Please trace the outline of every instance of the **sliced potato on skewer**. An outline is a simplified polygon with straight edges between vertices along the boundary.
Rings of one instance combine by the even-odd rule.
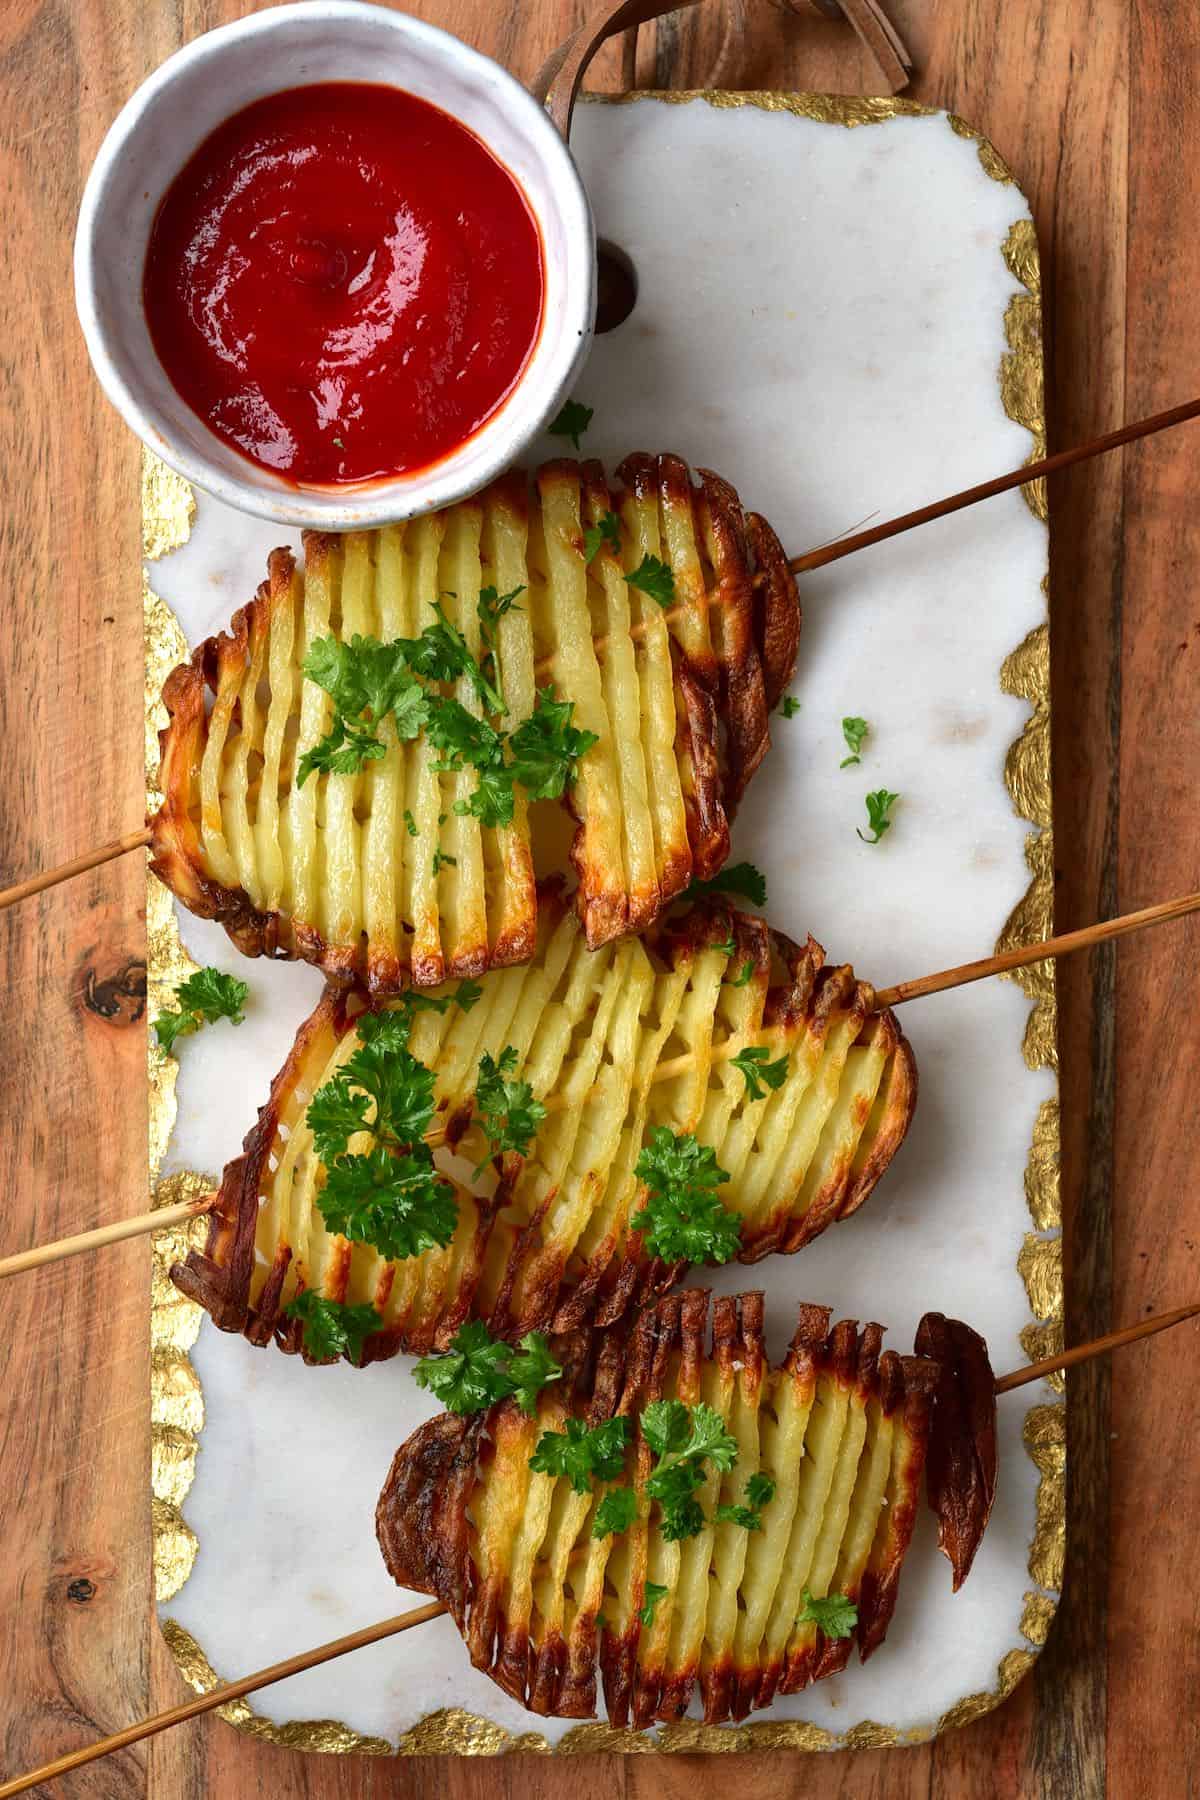
[[[416,1013],[408,1046],[433,1072],[438,1139],[476,1163],[489,1152],[473,1111],[481,1059],[511,1053],[508,1069],[546,1110],[524,1152],[497,1156],[494,1191],[459,1195],[457,1230],[448,1245],[397,1262],[327,1229],[320,1206],[326,1178],[306,1116],[309,1102],[357,1049],[364,996],[332,986],[301,1031],[240,1158],[227,1167],[205,1246],[174,1271],[178,1285],[207,1308],[218,1325],[294,1351],[301,1347],[301,1324],[284,1310],[301,1290],[378,1312],[379,1330],[366,1339],[366,1359],[444,1346],[467,1317],[484,1318],[497,1335],[611,1323],[636,1302],[675,1283],[685,1265],[650,1254],[634,1221],[648,1198],[635,1166],[654,1133],[691,1134],[727,1175],[718,1196],[734,1223],[742,1262],[797,1249],[862,1204],[904,1138],[916,1102],[916,1063],[895,1019],[847,967],[827,967],[817,943],[796,944],[757,919],[710,900],[636,938],[588,951],[582,927],[558,887],[540,890],[538,945],[531,964],[484,976],[476,1005]],[[772,1084],[747,1077],[750,1050],[773,1061]]]
[[[542,1390],[532,1417],[510,1399],[474,1416],[439,1415],[418,1429],[397,1453],[378,1504],[377,1531],[386,1564],[399,1586],[437,1596],[455,1617],[474,1664],[535,1713],[585,1718],[596,1713],[597,1667],[610,1724],[638,1728],[682,1718],[698,1686],[707,1723],[739,1718],[846,1666],[856,1643],[863,1661],[882,1643],[895,1606],[901,1569],[912,1536],[939,1378],[957,1374],[928,1359],[882,1351],[882,1327],[845,1320],[830,1329],[829,1309],[805,1305],[785,1363],[773,1370],[765,1362],[761,1293],[716,1299],[708,1348],[708,1293],[695,1290],[665,1298],[642,1312],[628,1333],[616,1331],[556,1346],[565,1364],[563,1379]],[[713,1409],[702,1429],[728,1433],[723,1454],[699,1463],[691,1498],[699,1508],[683,1533],[652,1474],[663,1460],[647,1407],[664,1400]],[[624,1418],[627,1445],[618,1465],[580,1481],[545,1469],[538,1442],[573,1419],[593,1429]],[[634,1491],[623,1530],[605,1531],[604,1497],[620,1486]],[[995,1411],[986,1353],[977,1406]],[[963,1515],[966,1502],[948,1483],[939,1499]],[[959,1467],[962,1458],[942,1450],[942,1467]]]
[[[694,876],[711,877],[728,856],[730,817],[769,744],[768,715],[791,675],[801,622],[795,582],[769,525],[744,511],[729,485],[672,457],[631,456],[611,490],[598,463],[553,462],[538,470],[532,491],[516,471],[475,498],[403,525],[340,537],[306,533],[303,571],[287,549],[274,551],[257,598],[168,678],[160,780],[165,800],[153,824],[153,868],[192,911],[221,921],[244,953],[302,957],[379,995],[526,961],[537,936],[533,813],[562,803],[529,800],[518,784],[511,823],[484,825],[467,810],[478,776],[473,768],[447,770],[425,731],[403,741],[389,715],[377,729],[385,751],[352,774],[300,768],[330,728],[334,702],[301,666],[318,640],[416,638],[443,613],[478,661],[490,654],[510,733],[532,717],[539,689],[573,705],[573,726],[595,736],[563,798],[576,822],[569,856],[579,877],[577,904],[592,948],[649,925]],[[481,644],[480,595],[517,596]],[[450,696],[480,718],[478,693],[461,677]],[[648,556],[670,570],[647,590],[637,574]]]

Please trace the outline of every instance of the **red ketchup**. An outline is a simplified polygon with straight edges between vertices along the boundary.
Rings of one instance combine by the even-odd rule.
[[[473,134],[444,111],[396,88],[368,84],[326,83],[276,93],[235,114],[207,139],[170,185],[153,225],[144,272],[144,306],[155,349],[177,391],[218,436],[255,462],[298,484],[365,482],[426,467],[457,449],[493,415],[517,382],[537,342],[543,309],[543,262],[539,230],[519,184]]]

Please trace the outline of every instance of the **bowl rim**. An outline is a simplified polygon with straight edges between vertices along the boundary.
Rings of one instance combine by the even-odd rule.
[[[124,422],[153,454],[200,490],[242,512],[294,528],[352,530],[402,522],[476,493],[522,456],[565,400],[591,345],[596,299],[595,231],[588,196],[569,148],[541,104],[503,65],[438,26],[368,0],[290,0],[201,34],[168,56],[129,97],[109,127],[89,171],[81,199],[73,248],[75,308],[95,375]],[[520,413],[519,403],[526,368],[497,410],[467,441],[472,445],[500,419],[509,421],[467,476],[456,472],[457,448],[414,476],[376,481],[361,488],[329,489],[278,488],[259,481],[254,463],[246,458],[244,478],[165,435],[117,366],[98,300],[97,275],[104,253],[97,225],[113,170],[134,139],[146,110],[187,70],[289,25],[367,18],[427,47],[436,55],[507,90],[504,100],[520,113],[548,172],[547,188],[570,249],[587,244],[587,285],[567,283],[560,335],[565,345],[575,330],[575,346],[539,407]],[[546,205],[534,211],[544,243]]]

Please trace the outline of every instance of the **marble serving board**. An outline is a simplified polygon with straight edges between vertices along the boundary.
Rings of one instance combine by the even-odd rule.
[[[611,466],[629,449],[670,450],[726,474],[796,552],[1014,466],[1033,454],[1041,387],[1034,237],[1023,198],[994,153],[949,116],[889,102],[710,95],[581,106],[573,135],[602,236],[624,248],[638,273],[638,302],[625,324],[599,339],[575,394],[596,411],[584,447]],[[775,722],[775,744],[735,824],[733,853],[767,872],[770,919],[881,985],[990,952],[1013,913],[1044,924],[1049,901],[1029,888],[1026,817],[1049,806],[1045,754],[1045,523],[1015,492],[802,579],[805,620],[794,690],[800,712]],[[156,1299],[155,1471],[163,1629],[195,1684],[231,1677],[404,1608],[374,1544],[374,1503],[395,1447],[435,1407],[410,1379],[408,1361],[315,1369],[217,1332],[161,1280]],[[958,1313],[986,1333],[998,1370],[1025,1361],[1020,1334],[1052,1333],[1061,1298],[1054,1273],[1053,983],[1034,1032],[1026,993],[995,979],[905,1009],[922,1081],[910,1138],[869,1204],[800,1255],[704,1275],[718,1292],[765,1287],[773,1352],[782,1351],[802,1298],[885,1323],[902,1350],[926,1308]],[[1055,1396],[1043,1386],[1001,1401],[999,1500],[972,1577],[956,1598],[928,1516],[919,1524],[887,1642],[874,1659],[756,1716],[758,1745],[910,1741],[993,1703],[1025,1670],[1053,1612],[1054,1542],[1061,1552],[1061,1422]],[[529,1717],[469,1664],[453,1626],[445,1619],[265,1691],[234,1722],[314,1748],[502,1750],[524,1734],[598,1748],[605,1733]],[[249,978],[246,1024],[209,1030],[181,1045],[175,1124],[160,1167],[170,1193],[233,1157],[321,984],[311,968],[240,961],[221,930],[180,916],[185,951]],[[149,567],[148,635],[160,663],[177,621],[191,647],[252,595],[279,531],[197,496],[188,540]],[[151,893],[152,997],[180,968],[168,904]],[[867,790],[898,792],[892,831],[875,847],[859,839]],[[845,714],[872,725],[861,766],[841,769]],[[147,507],[191,506],[159,468]],[[152,1079],[169,1114],[175,1070],[151,1050]],[[669,1746],[710,1741],[686,1725],[663,1735]],[[1027,759],[1040,732],[1040,772]]]

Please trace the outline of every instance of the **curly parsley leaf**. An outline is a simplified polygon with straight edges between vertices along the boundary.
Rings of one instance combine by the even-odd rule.
[[[382,1327],[382,1320],[372,1305],[351,1305],[323,1297],[313,1290],[303,1290],[284,1306],[285,1314],[302,1322],[304,1348],[316,1361],[327,1361],[344,1353],[356,1364],[360,1363],[365,1339]]]
[[[547,429],[550,435],[569,438],[577,452],[581,449],[580,439],[587,429],[594,415],[594,409],[572,399],[568,399]]]
[[[864,834],[861,829],[856,828],[857,834],[865,843],[876,844],[891,827],[890,810],[900,797],[899,793],[892,793],[884,788],[867,794],[865,803],[868,817],[868,829],[871,835]]]
[[[801,709],[801,703],[791,695],[784,695],[780,701],[777,711],[786,719],[792,719]]]
[[[553,685],[539,691],[533,713],[508,738],[512,777],[521,783],[532,799],[559,797],[576,780],[578,760],[598,741],[597,734],[572,725],[574,701],[555,701]]]
[[[635,1490],[627,1486],[614,1486],[604,1495],[597,1508],[592,1523],[591,1536],[595,1539],[627,1532],[637,1516],[637,1502]]]
[[[623,1471],[625,1450],[628,1440],[628,1420],[622,1414],[589,1429],[579,1418],[567,1418],[564,1432],[543,1432],[530,1459],[530,1467],[533,1471],[568,1478],[574,1491],[583,1494],[589,1492],[593,1477],[606,1481],[615,1480]]]
[[[665,1126],[652,1127],[634,1170],[648,1191],[641,1208],[630,1221],[633,1229],[641,1232],[648,1253],[668,1261],[724,1263],[738,1252],[741,1228],[740,1217],[724,1206],[715,1190],[730,1177],[718,1164],[713,1148],[701,1145],[691,1133],[676,1134]]]
[[[768,1504],[773,1499],[776,1489],[775,1479],[763,1472],[758,1472],[750,1477],[746,1485],[746,1498],[750,1505],[759,1508]]]
[[[155,1021],[155,1030],[159,1043],[165,1052],[171,1052],[177,1038],[195,1033],[204,1024],[227,1018],[236,1026],[244,1020],[243,1006],[248,996],[248,984],[210,966],[198,970],[175,988],[175,997],[179,1004],[178,1010],[161,1014]]]
[[[399,1155],[378,1147],[363,1155],[342,1155],[326,1168],[326,1181],[316,1200],[328,1229],[350,1240],[369,1244],[388,1260],[402,1260],[450,1243],[459,1218],[455,1188],[435,1170],[425,1145],[415,1151]]]
[[[625,574],[626,584],[637,589],[656,601],[664,609],[670,606],[675,598],[675,584],[673,572],[668,564],[649,554],[645,554],[637,568]]]
[[[657,1606],[670,1590],[666,1586],[647,1580],[644,1586],[644,1599],[638,1615],[643,1626],[648,1629],[652,1627]]]
[[[716,1508],[715,1517],[718,1522],[732,1523],[748,1531],[762,1529],[761,1515],[757,1510],[742,1504],[723,1504]]]
[[[431,1392],[448,1411],[460,1414],[482,1410],[512,1395],[529,1416],[536,1411],[536,1398],[542,1387],[562,1377],[562,1368],[550,1355],[544,1335],[533,1331],[522,1338],[520,1352],[501,1340],[494,1339],[482,1321],[469,1321],[461,1327],[447,1352],[420,1359],[413,1370],[417,1384]]]
[[[483,635],[489,642],[499,620],[511,611],[519,612],[523,609],[515,604],[521,594],[525,592],[526,587],[522,584],[501,596],[494,585],[484,586],[480,591],[477,603],[477,615]]]
[[[642,1412],[642,1432],[649,1446],[658,1452],[658,1460],[646,1482],[646,1493],[660,1502],[660,1529],[665,1540],[676,1541],[694,1536],[705,1526],[705,1515],[693,1491],[705,1481],[704,1463],[711,1462],[718,1470],[729,1470],[737,1456],[737,1439],[727,1431],[721,1415],[701,1401],[689,1407],[678,1401],[652,1403]]]
[[[745,1078],[747,1099],[754,1101],[764,1097],[768,1089],[776,1092],[787,1079],[789,1060],[787,1054],[773,1062],[769,1061],[770,1051],[767,1046],[747,1046],[730,1059],[733,1066],[739,1069]]]
[[[492,1148],[476,1169],[476,1175],[482,1172],[493,1154],[512,1151],[525,1156],[546,1114],[546,1107],[534,1097],[528,1081],[511,1079],[518,1065],[518,1053],[513,1045],[507,1045],[495,1061],[487,1051],[481,1056],[475,1096],[475,1111]]]
[[[745,987],[753,977],[755,966],[754,959],[748,959],[742,966],[738,975],[730,984],[736,988]]]
[[[368,761],[382,759],[386,754],[386,746],[369,726],[360,726],[339,716],[335,720],[328,733],[302,755],[296,772],[297,787],[302,787],[313,772],[346,775],[358,773]]]
[[[620,527],[617,515],[610,510],[604,513],[597,524],[586,527],[584,533],[584,546],[585,562],[592,563],[604,543],[615,553],[619,555],[621,547]]]
[[[870,729],[868,722],[864,718],[854,717],[845,717],[842,721],[842,729],[845,742],[850,753],[838,764],[841,769],[861,762],[860,752]]]
[[[687,901],[712,893],[729,894],[746,899],[757,907],[765,907],[767,897],[766,880],[761,871],[752,863],[742,862],[725,868],[709,880],[693,879],[681,897]]]
[[[828,1639],[846,1639],[852,1635],[858,1621],[857,1605],[844,1594],[834,1593],[824,1597],[814,1597],[806,1586],[802,1594],[803,1606],[796,1622],[801,1624],[810,1622],[816,1624]]]

